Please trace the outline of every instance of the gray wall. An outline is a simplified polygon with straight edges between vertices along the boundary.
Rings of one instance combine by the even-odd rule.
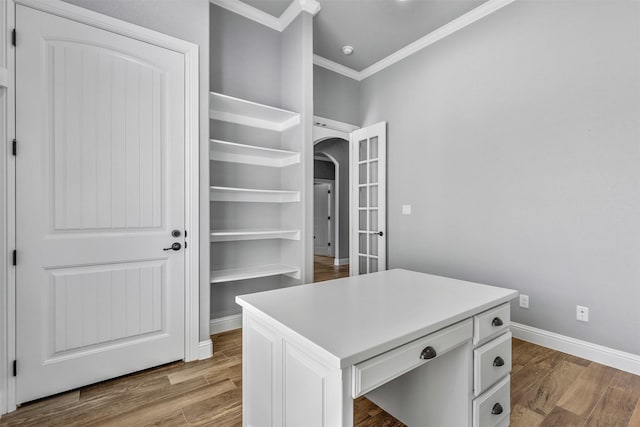
[[[210,74],[210,87],[212,91],[269,105],[280,105],[281,89],[280,77],[281,69],[280,61],[281,55],[281,33],[254,22],[218,6],[212,4],[210,10],[210,43],[211,65],[209,70]]]
[[[530,296],[531,309],[512,308],[514,321],[640,355],[640,261],[640,27],[640,1],[542,1],[520,0],[362,82],[363,124],[388,120],[388,195],[389,265],[514,288]],[[575,304],[590,306],[590,323],[575,321]],[[401,204],[413,204],[412,216],[400,216]]]
[[[208,117],[209,65],[209,2],[204,0],[66,0],[64,1],[116,18],[194,43],[199,46],[200,108],[200,182],[208,182],[208,152],[209,122]],[[205,340],[209,338],[209,220],[208,187],[202,186],[200,193],[201,240],[200,257],[200,340]]]
[[[314,114],[318,116],[352,124],[358,125],[360,121],[359,106],[360,88],[360,83],[354,80],[318,66],[313,66],[314,90]]]
[[[349,257],[349,163],[349,143],[341,139],[335,138],[320,142],[314,146],[314,152],[328,155],[335,159],[338,163],[339,192],[338,196],[339,202],[339,245],[335,254],[336,258],[341,259]]]

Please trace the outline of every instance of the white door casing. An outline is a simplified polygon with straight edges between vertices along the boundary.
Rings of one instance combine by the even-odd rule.
[[[20,154],[16,160],[16,229],[19,258],[17,269],[17,356],[19,363],[16,391],[16,404],[185,357],[185,125],[185,72],[185,59],[183,54],[115,33],[18,5],[16,9],[16,24],[21,40],[16,53],[16,136],[20,142]],[[180,251],[162,251],[173,243],[182,243]],[[170,236],[173,228],[182,231],[180,239]]]
[[[350,135],[350,225],[350,275],[355,275],[386,270],[386,152],[386,121],[353,131]]]

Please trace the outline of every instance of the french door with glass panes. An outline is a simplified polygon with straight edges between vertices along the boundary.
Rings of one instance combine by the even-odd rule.
[[[351,231],[350,248],[350,275],[357,275],[386,270],[386,122],[381,122],[355,131],[351,133],[350,142],[351,149],[350,158],[351,181],[350,214]]]

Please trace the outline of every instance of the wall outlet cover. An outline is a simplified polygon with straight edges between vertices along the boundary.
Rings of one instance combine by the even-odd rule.
[[[402,205],[402,214],[405,215],[411,215],[412,209],[411,205]]]
[[[519,306],[522,308],[529,308],[529,297],[528,295],[520,294],[519,297]]]
[[[589,308],[584,306],[581,306],[577,305],[576,308],[576,318],[578,321],[587,322],[589,321]]]

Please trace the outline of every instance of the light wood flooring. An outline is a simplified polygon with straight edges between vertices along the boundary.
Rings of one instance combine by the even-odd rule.
[[[36,426],[40,427],[67,426],[207,426],[224,427],[241,425],[241,331],[237,330],[212,336],[215,354],[212,359],[188,363],[178,362],[83,388],[24,405],[13,413],[0,417],[0,427],[13,426]],[[603,426],[640,427],[640,377],[529,343],[514,339],[511,390],[512,413],[510,425],[518,427],[553,426],[563,427],[578,426]],[[354,405],[355,427],[401,427],[401,423],[366,399],[358,398]],[[323,260],[315,260],[324,264],[325,271],[318,269],[318,280],[349,274],[334,271],[334,267]]]

